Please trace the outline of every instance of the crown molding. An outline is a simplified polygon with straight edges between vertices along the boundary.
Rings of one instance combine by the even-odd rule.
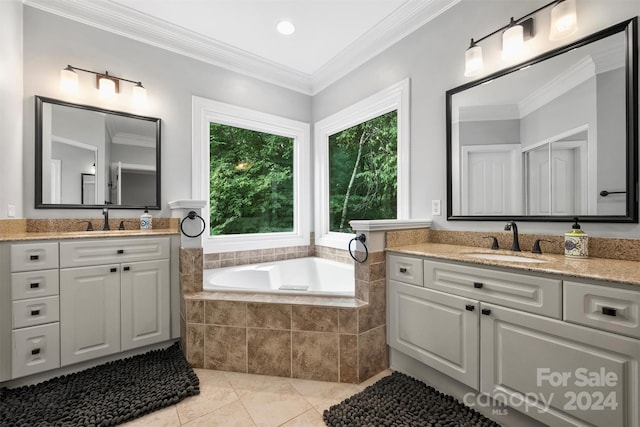
[[[582,59],[558,75],[543,86],[522,100],[518,104],[521,118],[526,116],[534,111],[550,102],[591,78],[595,76],[595,65],[590,55]]]
[[[312,96],[318,93],[333,83],[424,25],[461,1],[462,0],[410,0],[397,9],[380,23],[364,34],[315,72],[311,75]]]
[[[367,33],[358,39],[312,75],[298,71],[178,26],[107,0],[93,0],[89,2],[85,0],[22,0],[25,5],[154,46],[257,79],[308,95],[314,95],[359,66],[462,0],[409,0]]]

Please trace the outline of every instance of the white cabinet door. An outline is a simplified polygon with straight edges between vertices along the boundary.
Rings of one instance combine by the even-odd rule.
[[[120,266],[116,264],[103,266],[60,269],[60,313],[61,345],[61,362],[63,366],[115,353],[120,351]]]
[[[387,334],[390,346],[436,369],[477,390],[479,381],[478,368],[479,331],[477,309],[478,311],[478,301],[389,280],[388,312],[388,329]]]
[[[169,284],[169,260],[164,260],[152,261],[122,264],[121,285],[121,308],[122,312],[121,325],[121,345],[122,351],[170,339]]]
[[[480,328],[481,332],[481,391],[547,424],[555,426],[591,426],[624,427],[639,425],[638,411],[640,406],[639,379],[640,340],[620,336],[481,302]]]

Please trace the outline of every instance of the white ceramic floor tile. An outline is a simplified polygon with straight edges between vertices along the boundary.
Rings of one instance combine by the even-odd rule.
[[[256,425],[240,401],[235,401],[199,418],[182,425],[188,427],[255,427]]]
[[[317,381],[308,380],[292,379],[291,383],[298,392],[310,402],[320,413],[331,406],[340,402],[346,398],[363,390],[360,386],[353,384],[337,383]]]
[[[177,404],[177,410],[180,420],[183,424],[212,412],[221,407],[238,400],[238,396],[235,392],[222,373],[215,373],[200,378],[200,394],[183,400]]]
[[[244,392],[241,398],[242,403],[249,413],[258,427],[271,427],[278,426],[297,416],[302,414],[312,408],[309,402],[295,390],[291,384],[287,384],[288,388],[280,384],[273,386],[271,390],[257,391],[248,391]]]
[[[173,405],[166,408],[156,411],[145,416],[131,421],[127,423],[123,424],[123,426],[130,427],[179,427],[181,424],[177,413],[176,406]]]
[[[229,372],[225,372],[225,376],[238,395],[241,397],[248,392],[267,391],[273,392],[279,390],[286,394],[291,388],[291,384],[288,378],[262,375],[239,373]]]
[[[281,425],[283,427],[326,427],[321,414],[314,409],[308,411]]]

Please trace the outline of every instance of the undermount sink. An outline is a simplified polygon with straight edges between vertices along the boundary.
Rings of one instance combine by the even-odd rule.
[[[542,263],[546,261],[542,260],[523,256],[515,255],[500,254],[486,253],[466,253],[465,255],[472,258],[485,259],[490,260],[511,262],[532,263]]]

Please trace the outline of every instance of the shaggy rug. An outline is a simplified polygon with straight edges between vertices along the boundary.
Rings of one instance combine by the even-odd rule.
[[[144,354],[112,362],[72,374],[59,377],[38,384],[10,389],[0,388],[0,426],[113,426],[136,418],[178,402],[186,397],[199,394],[199,380],[185,359],[177,343],[166,349],[151,351]]]
[[[422,382],[399,372],[395,372],[388,376],[383,378],[361,392],[350,397],[324,411],[323,418],[326,424],[331,427],[346,426],[401,426],[424,427],[440,426],[463,427],[495,427],[500,425],[458,401],[453,397],[442,393]]]

